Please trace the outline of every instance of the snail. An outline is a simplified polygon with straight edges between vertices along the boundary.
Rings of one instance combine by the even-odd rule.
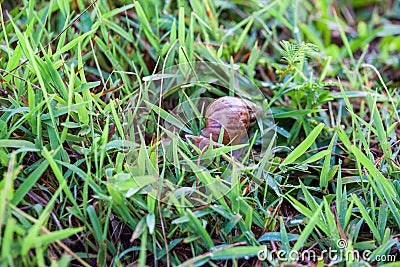
[[[202,151],[210,145],[210,136],[214,146],[222,146],[217,143],[220,135],[223,131],[222,145],[227,145],[227,144],[236,145],[242,143],[245,138],[247,138],[247,133],[251,126],[253,126],[257,121],[257,119],[263,110],[253,102],[237,97],[226,96],[218,99],[211,103],[207,108],[205,113],[206,123],[205,128],[202,129],[200,136],[187,135],[186,137],[189,137],[193,139],[195,145],[201,149]]]

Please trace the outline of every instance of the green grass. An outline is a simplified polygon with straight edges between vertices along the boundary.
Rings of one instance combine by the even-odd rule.
[[[283,0],[279,1],[110,1],[98,0],[92,4],[88,1],[0,1],[0,141],[0,266],[178,266],[274,266],[289,264],[310,265],[312,259],[284,259],[276,253],[314,251],[319,255],[330,249],[341,250],[337,259],[326,257],[317,259],[318,266],[329,264],[361,266],[357,258],[343,256],[356,252],[371,252],[364,266],[395,266],[394,260],[400,260],[399,244],[400,224],[400,96],[400,6],[398,1]],[[273,116],[277,135],[274,142],[262,144],[264,131],[272,125],[269,119],[251,130],[249,143],[240,159],[235,158],[231,146],[210,148],[201,154],[185,135],[198,135],[203,127],[201,98],[212,99],[241,92]],[[223,64],[224,72],[213,72],[197,68],[208,62]],[[193,73],[197,73],[189,83],[182,76],[168,77],[172,72]],[[261,252],[267,258],[263,262],[257,259]],[[181,117],[170,114],[180,108]],[[174,128],[182,129],[179,135],[172,133]]]

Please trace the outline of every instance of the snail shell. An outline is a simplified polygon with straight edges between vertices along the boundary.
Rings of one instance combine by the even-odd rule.
[[[201,149],[208,145],[210,136],[216,143],[223,128],[224,133],[222,142],[225,146],[230,143],[233,145],[238,144],[247,136],[247,132],[251,126],[252,126],[256,123],[258,115],[261,114],[262,109],[253,102],[237,97],[224,96],[218,99],[213,102],[207,107],[205,115],[206,119],[206,126],[202,131],[200,136],[195,139],[195,144]]]

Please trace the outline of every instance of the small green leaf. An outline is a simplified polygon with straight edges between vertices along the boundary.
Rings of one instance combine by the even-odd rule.
[[[305,151],[312,145],[322,130],[325,124],[321,123],[316,127],[315,127],[303,142],[293,150],[281,164],[281,166],[284,166],[293,163],[295,160],[304,155]]]

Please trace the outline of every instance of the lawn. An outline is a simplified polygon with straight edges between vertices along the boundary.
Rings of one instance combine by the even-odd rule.
[[[90,1],[0,0],[0,266],[348,266],[399,266],[400,254],[400,1],[358,0],[259,0],[190,0]],[[214,140],[205,132],[215,130]]]

